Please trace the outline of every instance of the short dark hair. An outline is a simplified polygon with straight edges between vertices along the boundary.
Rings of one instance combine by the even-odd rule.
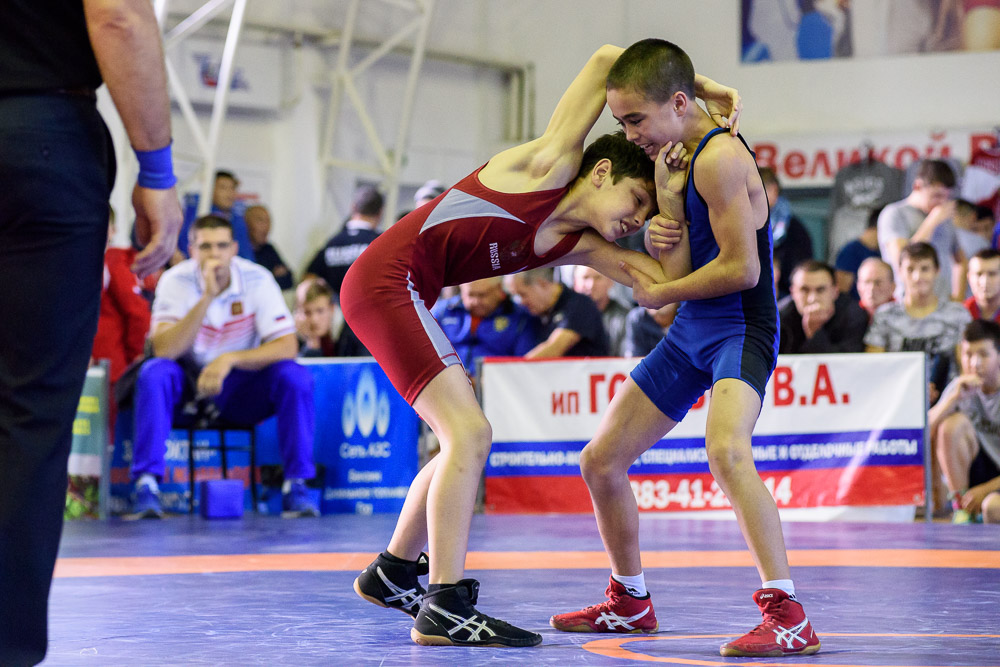
[[[801,272],[805,273],[824,272],[828,274],[833,284],[836,284],[835,269],[827,263],[813,259],[809,259],[798,263],[793,269],[789,277],[793,278],[796,274]]]
[[[956,183],[955,174],[950,165],[945,161],[933,159],[923,159],[917,169],[916,178],[921,180],[926,185],[941,185],[948,188],[954,187]]]
[[[606,158],[611,161],[611,173],[612,183],[616,183],[622,178],[634,178],[646,181],[653,187],[655,176],[655,164],[640,147],[626,139],[624,133],[620,131],[610,134],[603,135],[587,146],[583,153],[577,178],[585,177],[599,161]]]
[[[963,340],[971,343],[986,340],[990,340],[998,351],[1000,351],[1000,325],[992,320],[976,319],[967,324],[963,332]]]
[[[759,167],[758,169],[762,182],[765,187],[772,184],[776,186],[780,193],[781,187],[780,181],[774,169],[770,167]]]
[[[215,180],[218,180],[220,178],[227,178],[233,181],[237,185],[239,185],[239,180],[234,173],[227,170],[217,170],[215,174]]]
[[[352,203],[353,211],[359,214],[369,216],[381,216],[384,204],[384,198],[375,186],[371,185],[361,185],[355,192],[353,196]]]
[[[940,265],[938,255],[934,247],[926,242],[914,242],[903,247],[900,253],[900,264],[902,264],[903,259],[907,258],[913,261],[924,259],[929,259],[933,261],[935,267],[939,269]]]
[[[995,215],[993,210],[988,206],[982,205],[976,206],[976,214],[977,220],[988,219],[992,221],[995,220]]]
[[[214,229],[229,229],[231,236],[233,232],[233,227],[231,222],[225,218],[214,214],[210,214],[201,217],[195,220],[191,227],[191,232],[192,238],[197,230]]]
[[[993,248],[983,248],[975,253],[972,257],[984,261],[1000,258],[1000,252]]]
[[[878,220],[881,213],[884,208],[884,204],[883,206],[878,206],[872,209],[869,214],[867,224],[867,228],[872,229],[877,227]]]
[[[647,99],[660,104],[667,102],[673,94],[679,91],[683,92],[690,98],[694,99],[694,67],[689,57],[680,47],[666,40],[651,38],[634,43],[623,52],[612,66],[606,80],[607,89],[631,90],[637,92]]]
[[[526,286],[542,282],[551,283],[555,282],[554,275],[554,269],[551,267],[539,267],[514,274],[520,276]]]

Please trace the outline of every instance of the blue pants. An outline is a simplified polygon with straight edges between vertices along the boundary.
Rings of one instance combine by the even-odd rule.
[[[25,665],[42,661],[47,645],[47,603],[62,524],[67,486],[67,467],[73,423],[96,329],[109,215],[108,199],[114,179],[114,158],[109,136],[93,101],[84,96],[56,95],[0,95],[0,311],[4,320],[0,330],[0,665]]]
[[[315,476],[313,461],[314,423],[315,414],[312,377],[306,368],[291,360],[283,360],[257,371],[233,369],[224,381],[220,394],[213,399],[223,418],[236,423],[251,425],[277,414],[279,447],[283,463],[285,477],[309,479]],[[193,397],[193,391],[180,364],[170,359],[156,358],[144,362],[137,379],[134,407],[135,426],[132,471],[133,480],[146,473],[162,478],[167,441],[177,409]]]

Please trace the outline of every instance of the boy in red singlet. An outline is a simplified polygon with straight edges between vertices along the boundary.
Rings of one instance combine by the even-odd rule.
[[[345,318],[400,392],[438,436],[442,451],[419,472],[411,485],[389,547],[354,581],[355,592],[377,605],[396,608],[416,617],[410,638],[422,645],[531,646],[541,643],[541,636],[487,616],[475,609],[479,582],[463,578],[468,536],[479,479],[491,446],[492,434],[457,355],[429,311],[442,287],[543,266],[582,263],[631,286],[631,280],[619,263],[625,262],[662,277],[661,265],[651,257],[619,248],[613,241],[638,230],[657,208],[652,163],[643,152],[620,135],[603,136],[583,151],[583,141],[605,106],[605,77],[622,49],[605,45],[594,54],[563,95],[542,137],[502,152],[434,200],[406,216],[378,238],[350,268],[341,291],[341,304]],[[697,93],[729,116],[729,107],[739,108],[736,92],[698,76]],[[685,151],[680,145],[661,154],[673,164],[684,163]],[[430,583],[426,592],[416,578],[429,570]],[[421,549],[429,543],[429,564]]]

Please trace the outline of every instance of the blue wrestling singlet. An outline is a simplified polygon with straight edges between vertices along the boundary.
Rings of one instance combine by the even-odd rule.
[[[631,373],[632,379],[665,415],[679,422],[703,393],[718,380],[728,378],[742,379],[755,389],[762,399],[767,381],[775,366],[779,339],[778,315],[773,285],[773,245],[770,219],[756,233],[760,275],[757,284],[749,289],[713,298],[683,302],[667,335],[648,356],[641,361]],[[718,127],[703,138],[691,158],[685,194],[685,214],[689,223],[692,270],[698,270],[719,255],[719,248],[709,221],[708,206],[697,190],[694,180],[694,165],[701,151],[714,136],[729,131]],[[745,141],[739,138],[753,156]]]

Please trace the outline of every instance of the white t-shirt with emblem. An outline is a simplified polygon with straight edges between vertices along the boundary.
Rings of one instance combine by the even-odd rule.
[[[204,366],[224,353],[253,349],[264,343],[295,332],[294,322],[278,286],[270,271],[255,263],[235,256],[230,263],[230,285],[211,302],[189,354],[199,366]],[[158,282],[152,308],[151,331],[161,323],[174,323],[184,318],[194,307],[204,292],[204,282],[196,259],[188,259],[167,270]]]

